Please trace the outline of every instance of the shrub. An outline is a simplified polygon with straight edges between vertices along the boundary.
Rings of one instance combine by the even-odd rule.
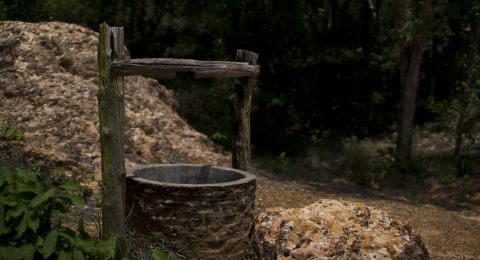
[[[39,178],[38,173],[23,169],[10,170],[5,168],[0,168],[0,259],[118,259],[120,255],[116,253],[117,238],[113,237],[106,241],[95,241],[84,231],[82,220],[79,224],[77,232],[61,225],[59,220],[55,225],[51,219],[61,219],[72,206],[84,206],[84,200],[78,194],[80,188],[77,182],[65,181],[54,187]]]
[[[360,142],[354,138],[347,142],[346,147],[347,151],[348,173],[351,180],[361,185],[369,185],[374,183],[374,181],[381,179],[390,170],[394,160],[393,156],[388,151],[384,151],[374,143],[367,141]]]
[[[402,172],[411,175],[415,176],[416,179],[421,182],[422,181],[428,176],[427,165],[426,161],[424,160],[426,159],[421,156],[412,156],[412,158],[408,160],[397,160],[396,163],[396,167]]]

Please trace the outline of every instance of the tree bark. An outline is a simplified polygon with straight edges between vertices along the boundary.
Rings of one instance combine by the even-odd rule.
[[[250,170],[251,164],[250,130],[250,119],[252,95],[253,89],[256,83],[256,76],[252,76],[247,78],[245,77],[237,79],[235,85],[235,92],[234,111],[236,120],[235,123],[233,135],[232,158],[232,166],[233,168],[247,171]],[[257,65],[258,54],[243,50],[237,50],[237,55],[236,60],[239,62],[247,62],[251,65]]]
[[[98,55],[99,77],[99,87],[97,96],[98,100],[100,125],[101,160],[102,178],[102,237],[107,238],[113,234],[123,236],[125,229],[124,223],[125,213],[125,170],[124,147],[124,127],[125,123],[124,98],[124,87],[123,76],[119,76],[114,72],[110,71],[110,66],[113,60],[124,59],[124,40],[123,27],[109,27],[106,23],[100,24]]]
[[[400,42],[400,73],[401,93],[399,123],[399,129],[397,143],[397,159],[401,161],[410,159],[412,152],[412,144],[413,136],[417,94],[419,86],[420,72],[420,67],[422,62],[423,54],[428,34],[427,29],[431,15],[431,0],[425,0],[417,16],[418,21],[415,21],[414,34],[412,38],[402,36]],[[405,27],[406,21],[406,14],[409,0],[402,0],[402,14],[400,20],[400,25]]]

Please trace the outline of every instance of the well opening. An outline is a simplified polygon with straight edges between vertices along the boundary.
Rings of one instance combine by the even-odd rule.
[[[243,179],[247,177],[245,174],[239,171],[233,171],[230,169],[224,169],[220,167],[208,166],[182,165],[164,165],[161,167],[155,166],[138,168],[132,171],[132,176],[140,178],[150,181],[164,183],[201,185],[204,184],[227,184],[230,182],[235,182]]]

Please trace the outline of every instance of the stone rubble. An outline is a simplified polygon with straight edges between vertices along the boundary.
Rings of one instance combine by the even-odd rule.
[[[271,208],[259,214],[256,224],[254,237],[256,254],[258,259],[428,259],[429,255],[420,237],[407,225],[391,218],[388,214],[362,204],[338,200],[324,199],[303,208]]]
[[[57,166],[68,168],[72,165],[79,165],[88,172],[99,174],[100,159],[97,98],[97,55],[98,33],[78,25],[55,22],[29,23],[13,21],[0,21],[0,127],[9,121],[26,129],[27,142],[0,142],[2,152],[0,160],[11,160],[23,155],[27,161],[58,162]],[[204,135],[196,131],[185,122],[174,110],[178,105],[173,93],[153,79],[137,76],[125,78],[126,98],[126,167],[148,162],[167,163],[179,162],[200,163],[216,165],[229,165],[230,157],[222,148],[216,145]]]

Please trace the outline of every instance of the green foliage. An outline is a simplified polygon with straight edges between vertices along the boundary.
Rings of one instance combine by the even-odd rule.
[[[157,249],[153,249],[152,252],[152,256],[154,259],[155,260],[170,260],[170,257],[168,255]]]
[[[415,176],[419,181],[422,181],[428,174],[426,166],[426,163],[423,157],[417,156],[411,156],[413,157],[409,160],[397,161],[395,163],[396,166],[400,171],[405,173],[411,175]]]
[[[446,185],[450,184],[455,180],[455,176],[447,174],[443,174],[439,176],[438,175],[438,179],[441,184]]]
[[[7,12],[5,4],[3,1],[0,1],[0,20],[4,20],[7,16]]]
[[[390,151],[382,149],[382,148],[371,142],[367,141],[359,142],[356,138],[352,138],[346,142],[347,158],[347,167],[349,176],[351,180],[361,185],[370,185],[384,177],[392,167],[394,162],[394,158]]]
[[[8,121],[0,128],[0,140],[8,140],[25,141],[25,135],[24,137],[25,130],[24,128],[15,126],[12,122]]]
[[[181,116],[187,119],[188,123],[198,130],[205,134],[216,143],[228,149],[232,146],[232,131],[234,118],[233,109],[233,98],[234,82],[231,80],[201,80],[191,81],[181,77],[173,81],[169,81],[165,83],[174,89],[177,97],[182,105],[178,110]]]
[[[113,237],[106,241],[95,241],[83,230],[83,222],[80,221],[77,232],[58,223],[52,223],[52,217],[61,220],[72,206],[82,207],[86,204],[83,199],[77,195],[79,191],[79,184],[73,181],[66,181],[57,186],[53,186],[41,180],[38,173],[30,170],[20,169],[11,170],[4,168],[0,168],[0,259],[119,259],[115,254],[116,238]]]
[[[287,169],[288,163],[289,161],[287,157],[286,152],[282,152],[277,158],[277,163],[278,163],[276,167],[274,168],[278,171],[285,171]]]

